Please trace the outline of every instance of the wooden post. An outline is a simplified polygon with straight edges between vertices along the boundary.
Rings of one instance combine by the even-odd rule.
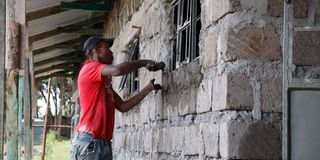
[[[60,80],[60,87],[61,85],[60,90],[61,88],[60,93],[60,107],[58,117],[58,125],[62,125],[62,114],[64,110],[63,106],[64,108],[65,106],[65,98],[64,100],[65,90],[64,92],[65,88],[65,83],[64,85],[65,78],[61,77]],[[61,128],[58,128],[58,134],[61,135]]]
[[[5,90],[4,86],[5,78],[5,65],[4,67],[5,59],[5,35],[6,15],[6,5],[5,1],[0,1],[0,25],[2,25],[0,28],[0,160],[3,160],[3,156],[4,136],[4,118],[5,112],[4,108],[5,102],[4,94]]]
[[[47,125],[48,118],[48,114],[50,107],[50,102],[51,90],[50,92],[51,88],[51,78],[49,78],[48,85],[48,92],[47,105],[45,113],[45,119],[43,131],[43,136],[42,149],[42,153],[41,160],[44,160],[45,159],[45,155],[46,141]]]
[[[7,148],[7,159],[14,160],[18,160],[18,125],[18,98],[17,87],[18,82],[19,50],[19,32],[20,34],[19,24],[11,21],[9,24],[6,36],[6,54],[7,58],[6,62],[7,62],[6,66],[7,70],[6,89],[6,128]]]
[[[30,78],[29,59],[26,58],[25,60],[24,67],[25,71],[24,76],[24,159],[27,160],[31,160],[32,158],[32,120],[31,113],[32,115],[31,108],[31,95]]]

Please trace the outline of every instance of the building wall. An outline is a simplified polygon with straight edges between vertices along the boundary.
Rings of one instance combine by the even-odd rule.
[[[116,123],[113,141],[114,158],[118,160],[125,159],[275,159],[281,159],[282,98],[282,48],[283,0],[201,0],[201,18],[202,26],[200,36],[200,56],[193,61],[173,71],[166,70],[154,73],[149,72],[144,69],[140,69],[140,88],[144,87],[152,78],[164,86],[164,90],[150,93],[137,107],[126,113],[116,112]],[[172,0],[121,0],[116,2],[114,9],[107,17],[105,37],[117,37],[112,48],[115,54],[115,64],[128,60],[128,54],[126,50],[126,43],[136,31],[131,25],[141,26],[140,43],[140,58],[153,59],[157,61],[163,61],[169,65],[172,49],[170,40],[174,33]],[[312,21],[310,17],[314,17],[313,23],[319,23],[319,12],[315,10],[317,6],[317,0],[300,0],[293,3],[300,3],[293,13],[298,19],[297,24],[307,24]],[[121,78],[116,76],[113,80],[115,90],[117,91]],[[124,90],[118,93],[125,98],[131,96]]]

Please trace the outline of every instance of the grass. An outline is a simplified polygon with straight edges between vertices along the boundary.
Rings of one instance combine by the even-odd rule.
[[[48,160],[69,160],[70,158],[70,150],[71,144],[70,140],[65,137],[58,136],[53,132],[49,132],[48,134],[47,132],[47,136],[46,143],[47,141],[46,148],[46,155],[45,159]],[[42,152],[42,146],[40,145],[35,145],[33,149],[39,151],[37,152]],[[41,160],[41,154],[33,157],[33,160]]]

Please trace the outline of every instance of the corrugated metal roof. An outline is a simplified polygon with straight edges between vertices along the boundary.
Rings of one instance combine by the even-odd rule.
[[[58,65],[63,64],[69,62],[67,61],[56,61],[42,65],[34,67],[34,71],[36,71],[44,69]]]
[[[90,12],[89,11],[77,10],[72,10],[70,11],[62,12],[58,14],[53,15],[37,19],[29,22],[29,36],[33,36],[39,34],[52,30],[57,29],[55,28],[67,26],[79,22],[87,20],[90,14]]]
[[[80,34],[70,33],[63,33],[56,35],[33,43],[33,50],[41,49],[42,48],[57,44],[63,42],[79,38],[81,36]]]
[[[75,49],[68,48],[66,49],[55,49],[47,52],[41,53],[43,54],[34,55],[34,63],[35,63],[46,60],[59,56],[63,55],[76,51]]]
[[[37,78],[45,76],[49,76],[50,74],[62,71],[64,71],[64,69],[55,69],[50,71],[42,73],[36,75],[35,78]]]
[[[60,0],[27,0],[26,3],[26,12],[28,13],[41,10],[45,9],[50,7],[57,6],[60,4]]]
[[[100,17],[105,14],[102,12],[95,12],[83,10],[72,10],[60,9],[60,0],[26,0],[26,10],[28,22],[28,33],[29,39],[32,44],[32,50],[34,51],[33,60],[34,65],[33,71],[38,71],[36,75],[37,78],[50,75],[50,73],[54,73],[65,70],[69,72],[68,66],[65,68],[56,69],[55,66],[60,65],[71,64],[76,66],[80,66],[83,55],[76,55],[82,42],[88,36],[99,33],[100,32],[81,32],[87,30],[101,30],[103,25],[101,21],[91,24],[91,21],[85,22],[95,17]],[[62,0],[66,2],[81,1],[83,0]],[[77,29],[78,33],[72,33],[73,29]],[[92,3],[98,2],[100,0],[95,0]],[[63,61],[60,60],[63,56]],[[62,57],[56,58],[61,55]],[[90,3],[92,1],[86,1]]]

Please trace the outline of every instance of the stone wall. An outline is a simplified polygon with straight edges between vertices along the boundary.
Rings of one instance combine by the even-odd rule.
[[[144,87],[150,79],[156,78],[156,82],[165,86],[163,91],[153,92],[137,107],[126,113],[116,112],[116,123],[113,141],[114,158],[118,160],[127,159],[281,159],[282,104],[282,46],[283,0],[201,0],[201,19],[202,25],[200,37],[200,56],[193,61],[173,71],[166,70],[162,72],[152,73],[148,72],[144,69],[140,69],[140,86]],[[126,41],[134,31],[132,25],[142,26],[140,37],[140,59],[146,58],[165,62],[169,65],[172,52],[170,39],[174,32],[172,0],[141,0],[128,10],[124,6],[133,2],[122,0],[116,2],[115,7],[107,19],[105,36],[110,37],[117,36],[113,48],[115,54],[115,64],[128,60],[128,53],[124,51]],[[304,24],[310,21],[309,15],[313,13],[317,15],[314,21],[319,23],[319,10],[313,9],[318,5],[311,5],[318,0],[301,0],[293,2],[300,5],[293,11],[298,23]],[[116,77],[113,81],[115,90],[119,85],[121,77]],[[129,97],[125,90],[118,93],[122,96]],[[129,17],[125,17],[121,12],[129,12]]]

